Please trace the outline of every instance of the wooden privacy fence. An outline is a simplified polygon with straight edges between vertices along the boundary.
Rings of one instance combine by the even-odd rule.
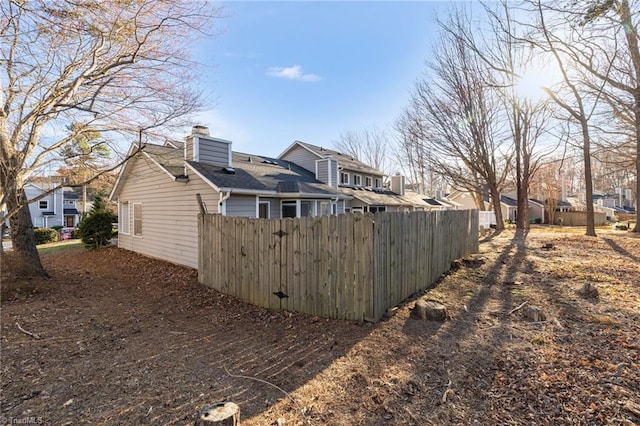
[[[402,213],[379,213],[375,215],[357,215],[349,214],[291,219],[255,219],[207,214],[199,216],[199,282],[258,306],[301,312],[331,318],[374,321],[380,319],[388,307],[396,305],[410,295],[428,287],[443,273],[448,270],[452,261],[478,250],[478,210]]]

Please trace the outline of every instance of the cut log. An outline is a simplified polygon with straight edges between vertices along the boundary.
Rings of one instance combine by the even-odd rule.
[[[240,411],[239,406],[231,402],[223,402],[210,406],[206,407],[199,411],[194,426],[240,426]]]
[[[413,312],[416,317],[420,319],[425,319],[435,321],[442,321],[446,320],[447,315],[445,306],[439,302],[433,300],[423,299],[419,299],[416,303]]]
[[[524,309],[524,316],[531,321],[536,322],[546,321],[546,316],[542,310],[541,308],[535,306],[529,305],[528,307]]]

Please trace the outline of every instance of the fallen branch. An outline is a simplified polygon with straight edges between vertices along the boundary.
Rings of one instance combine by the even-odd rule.
[[[297,401],[288,393],[284,390],[276,385],[265,380],[254,377],[242,375],[239,375],[231,374],[226,367],[227,366],[223,366],[226,372],[230,377],[248,379],[257,381],[271,386],[277,389],[283,393],[288,397],[299,407],[299,405]]]
[[[20,331],[34,338],[39,339],[40,337],[40,336],[34,333],[28,331],[21,327],[19,323],[17,322],[15,323],[19,331]]]
[[[510,311],[509,314],[510,315],[511,315],[517,311],[523,308],[528,302],[528,300],[527,300],[515,308]]]
[[[447,388],[442,397],[442,403],[446,403],[447,402],[447,398],[448,394],[453,393],[453,390],[449,388],[448,390]]]

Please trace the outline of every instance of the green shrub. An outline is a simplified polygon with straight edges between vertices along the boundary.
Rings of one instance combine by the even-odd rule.
[[[55,229],[49,228],[35,228],[34,231],[35,239],[37,245],[54,242],[58,241],[58,233]]]
[[[53,229],[57,231],[59,231],[64,227],[60,225],[55,225],[57,226],[52,226],[51,229]]]
[[[112,231],[112,223],[117,221],[117,217],[111,212],[104,210],[94,210],[82,220],[78,228],[78,232],[86,248],[98,248],[109,245],[113,234]]]

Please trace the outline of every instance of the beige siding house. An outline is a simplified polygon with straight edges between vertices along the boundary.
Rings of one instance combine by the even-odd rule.
[[[206,128],[197,125],[183,143],[170,141],[163,146],[148,144],[123,167],[110,196],[112,201],[117,201],[119,214],[119,247],[197,269],[197,219],[200,208],[197,199],[198,193],[210,213],[257,218],[299,217],[343,213],[350,197],[338,191],[336,187],[328,185],[317,179],[315,174],[289,161],[231,151],[231,141],[210,137]],[[326,161],[326,177],[332,171],[337,171],[337,164]]]
[[[209,212],[219,212],[220,194],[210,184],[194,174],[186,181],[177,180],[150,154],[144,152],[128,162],[115,187],[112,195],[118,202],[119,223],[118,246],[130,250],[197,269],[197,217],[199,208],[196,198],[197,193],[201,194]]]

